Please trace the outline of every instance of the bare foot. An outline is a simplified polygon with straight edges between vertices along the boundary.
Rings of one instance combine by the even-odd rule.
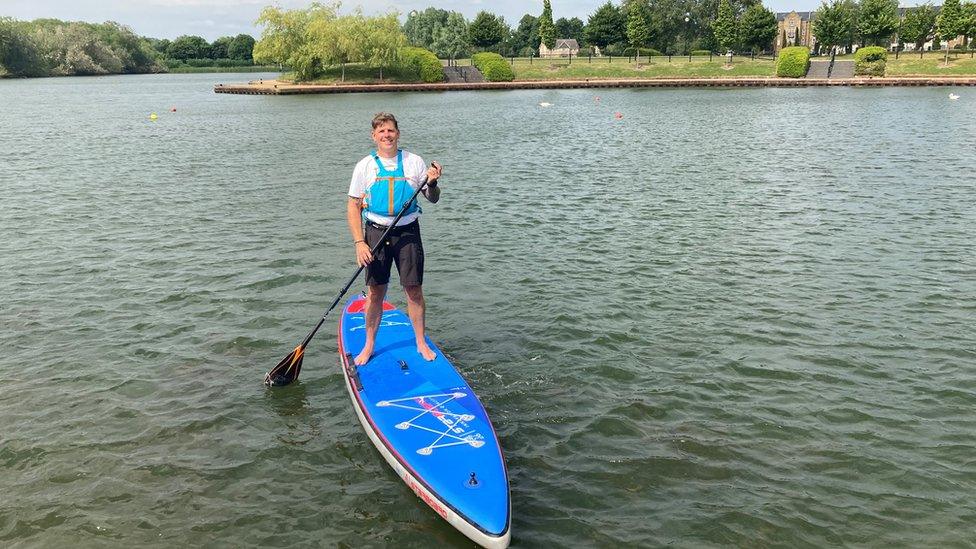
[[[358,356],[355,357],[354,362],[355,365],[360,366],[364,365],[368,362],[371,357],[373,350],[372,345],[366,345]]]
[[[417,350],[420,355],[427,361],[433,361],[436,357],[436,353],[425,344],[421,345],[418,345]]]

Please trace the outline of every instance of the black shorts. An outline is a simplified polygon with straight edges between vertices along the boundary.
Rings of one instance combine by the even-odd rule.
[[[422,285],[423,278],[424,254],[420,231],[419,220],[406,225],[394,227],[387,236],[383,244],[375,253],[373,259],[365,268],[366,285],[384,285],[389,283],[392,265],[396,264],[401,286],[417,286]],[[365,225],[365,237],[367,245],[372,249],[382,236],[386,229],[368,222]]]

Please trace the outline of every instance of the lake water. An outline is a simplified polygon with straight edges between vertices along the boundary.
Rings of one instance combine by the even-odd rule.
[[[0,375],[0,545],[8,547],[253,547],[470,546],[406,487],[375,451],[356,420],[339,372],[333,316],[309,346],[300,383],[273,392],[261,384],[263,374],[299,343],[356,268],[343,212],[351,167],[370,149],[369,120],[376,111],[391,110],[400,118],[404,147],[445,165],[443,200],[424,212],[429,332],[477,391],[492,418],[507,456],[513,501],[513,547],[635,547],[972,546],[976,541],[976,253],[976,92],[962,88],[516,91],[275,97],[215,95],[211,86],[260,77],[250,75],[166,75],[0,81]]]

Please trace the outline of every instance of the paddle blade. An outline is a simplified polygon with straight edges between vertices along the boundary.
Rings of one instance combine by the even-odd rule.
[[[265,376],[264,383],[270,387],[274,387],[287,385],[295,381],[298,377],[300,373],[303,359],[304,348],[299,345],[271,370]]]

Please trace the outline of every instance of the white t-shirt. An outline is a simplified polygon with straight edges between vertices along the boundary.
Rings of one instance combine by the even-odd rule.
[[[353,198],[362,198],[365,194],[367,189],[375,180],[379,172],[375,159],[372,155],[368,155],[357,163],[352,176],[348,195]],[[427,166],[421,157],[404,150],[402,156],[404,175],[411,187],[416,191],[427,179]],[[377,224],[388,225],[392,222],[395,216],[385,216],[366,211],[365,214],[367,219]],[[397,224],[397,226],[407,225],[420,217],[420,212],[414,212],[403,216]],[[396,170],[397,157],[388,158],[379,157],[386,170]]]

